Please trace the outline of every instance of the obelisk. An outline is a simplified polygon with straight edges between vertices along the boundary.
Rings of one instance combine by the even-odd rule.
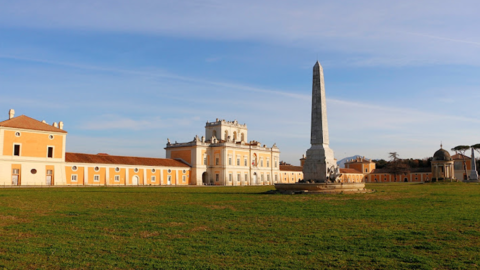
[[[338,167],[334,157],[334,152],[329,146],[329,139],[325,90],[323,68],[317,60],[313,68],[312,97],[311,126],[311,147],[307,150],[307,154],[303,169],[304,180],[318,182],[327,182],[332,172],[338,171]]]
[[[471,151],[472,151],[471,156],[471,167],[470,180],[473,181],[478,181],[478,175],[476,166],[476,162],[474,153],[474,149],[472,146]]]

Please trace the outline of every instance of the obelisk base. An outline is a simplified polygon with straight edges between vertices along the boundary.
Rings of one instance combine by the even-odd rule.
[[[307,150],[307,154],[303,169],[304,180],[309,180],[318,183],[324,183],[332,180],[328,177],[334,172],[336,172],[338,167],[334,158],[334,154],[332,150],[326,145],[312,145],[312,147]]]

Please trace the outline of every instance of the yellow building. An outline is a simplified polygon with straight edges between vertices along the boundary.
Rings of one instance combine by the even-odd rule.
[[[152,158],[108,155],[103,153],[97,154],[70,153],[65,151],[67,134],[61,122],[50,125],[43,121],[39,121],[24,115],[14,117],[15,111],[9,110],[9,119],[0,122],[0,185],[5,186],[136,186],[185,185],[268,185],[278,182],[283,182],[281,173],[279,157],[280,152],[275,143],[271,148],[254,141],[247,142],[248,131],[246,125],[242,125],[235,121],[218,120],[212,123],[207,123],[205,130],[205,137],[197,137],[190,143],[168,143],[166,149],[166,158]],[[300,171],[289,171],[284,168],[283,173],[289,175],[289,182],[303,178]]]
[[[171,159],[113,156],[106,154],[86,154],[65,152],[67,131],[63,130],[63,122],[49,124],[22,115],[14,118],[14,111],[10,110],[8,119],[0,123],[0,185],[7,186],[54,186],[73,185],[77,186],[98,185],[106,186],[143,185],[187,185],[190,181],[190,166],[179,160]]]

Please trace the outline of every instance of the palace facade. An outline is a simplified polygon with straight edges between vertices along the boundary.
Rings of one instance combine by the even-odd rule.
[[[14,110],[10,110],[8,119],[0,123],[0,185],[5,186],[140,186],[181,185],[268,185],[278,182],[295,182],[303,178],[303,174],[297,170],[290,171],[280,165],[280,152],[277,146],[268,147],[256,141],[247,142],[248,134],[247,125],[221,120],[206,124],[205,135],[200,138],[196,136],[193,141],[185,143],[166,143],[166,158],[156,158],[110,155],[105,153],[91,154],[65,152],[68,134],[62,122],[50,124],[23,115],[16,117]]]

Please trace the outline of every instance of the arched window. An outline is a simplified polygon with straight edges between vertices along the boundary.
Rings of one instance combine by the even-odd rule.
[[[212,135],[213,136],[217,137],[215,136],[217,136],[216,131],[217,130],[213,130]]]
[[[237,133],[235,130],[233,133],[233,141],[235,141],[236,143],[237,137]]]
[[[244,133],[241,133],[241,141],[245,141]]]
[[[228,130],[225,131],[225,136],[224,140],[228,140]]]

